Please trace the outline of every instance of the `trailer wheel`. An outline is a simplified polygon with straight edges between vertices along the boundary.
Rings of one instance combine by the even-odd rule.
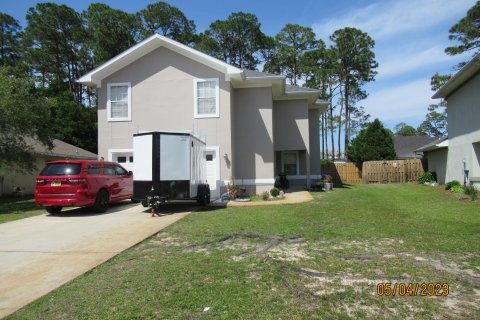
[[[199,205],[204,206],[205,206],[210,203],[210,190],[209,185],[200,185],[198,191],[198,199],[197,201]]]

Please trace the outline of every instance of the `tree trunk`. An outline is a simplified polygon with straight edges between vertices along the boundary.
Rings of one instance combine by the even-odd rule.
[[[345,82],[345,117],[344,144],[344,157],[347,158],[347,148],[349,141],[349,124],[350,120],[349,105],[349,84],[348,77]]]
[[[332,101],[333,91],[331,85],[330,88],[330,121],[331,141],[331,145],[332,151],[331,155],[332,161],[334,160],[335,156],[334,134],[334,130],[333,107]]]
[[[342,158],[341,157],[341,140],[342,122],[342,117],[344,100],[342,87],[340,85],[340,108],[338,122],[339,120],[338,127],[338,159]]]

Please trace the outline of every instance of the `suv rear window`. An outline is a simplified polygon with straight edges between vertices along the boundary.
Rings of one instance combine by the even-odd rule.
[[[80,173],[81,169],[81,164],[79,163],[56,163],[54,164],[49,164],[41,171],[40,175],[43,176],[69,175],[76,175]]]

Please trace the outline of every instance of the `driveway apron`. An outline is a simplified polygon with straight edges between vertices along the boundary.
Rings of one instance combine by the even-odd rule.
[[[141,205],[125,204],[118,204],[110,207],[106,214],[94,214],[85,209],[77,209],[57,215],[43,215],[11,222],[0,224],[0,318],[10,314],[47,293],[104,262],[128,248],[136,244],[189,214],[193,206],[180,206],[169,214],[153,218],[144,209]]]

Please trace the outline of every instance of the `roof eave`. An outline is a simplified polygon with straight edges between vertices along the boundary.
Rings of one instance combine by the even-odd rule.
[[[237,68],[197,50],[158,34],[154,34],[130,48],[79,78],[77,82],[87,85],[101,87],[101,80],[105,78],[129,64],[159,47],[163,46],[178,53],[183,55],[188,58],[195,60],[225,74],[226,81],[229,81],[231,77],[241,77],[243,70]]]
[[[480,54],[478,54],[449,80],[432,96],[432,99],[446,98],[477,73],[480,71]]]

